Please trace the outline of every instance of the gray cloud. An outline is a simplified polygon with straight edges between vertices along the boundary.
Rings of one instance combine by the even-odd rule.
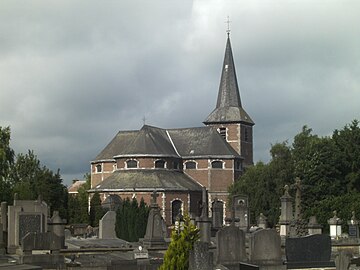
[[[232,33],[231,37],[243,105],[255,121],[255,160],[268,161],[270,144],[292,139],[305,123],[320,135],[329,135],[336,128],[340,128],[360,115],[358,103],[360,99],[360,36],[358,11],[360,7],[359,1],[238,1],[202,0],[173,2],[156,0],[152,1],[30,1],[2,1],[0,11],[0,125],[12,127],[12,146],[18,153],[33,149],[43,163],[55,171],[58,167],[67,183],[74,177],[80,177],[89,170],[89,162],[108,143],[118,130],[140,128],[144,115],[148,124],[167,128],[199,126],[215,105],[225,45],[225,17],[230,15]]]

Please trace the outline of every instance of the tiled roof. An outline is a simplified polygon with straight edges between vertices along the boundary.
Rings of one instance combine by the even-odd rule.
[[[205,157],[230,158],[239,157],[238,153],[227,143],[213,127],[203,127],[176,129],[163,129],[145,125],[140,131],[130,131],[119,132],[115,137],[96,158],[95,161],[101,160],[112,159],[115,157],[128,156],[156,156],[179,157]]]
[[[76,181],[75,181],[72,185],[68,187],[68,193],[78,193],[78,189],[84,184],[86,183],[86,181],[78,180]]]
[[[180,171],[168,170],[165,169],[161,170],[148,169],[150,170],[138,169],[130,169],[132,170],[116,171],[102,182],[95,187],[92,191],[106,192],[107,191],[151,191],[155,190],[174,191],[201,191],[201,185],[199,184],[187,175]]]

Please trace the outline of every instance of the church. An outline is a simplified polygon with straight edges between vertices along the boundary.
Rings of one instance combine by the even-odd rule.
[[[158,202],[161,209],[162,216],[168,226],[174,223],[176,217],[180,211],[197,215],[202,196],[202,187],[206,188],[208,196],[209,215],[211,215],[211,206],[216,199],[223,204],[223,214],[224,220],[228,213],[227,203],[228,197],[228,187],[238,179],[247,167],[253,165],[253,129],[254,123],[242,106],[229,34],[228,32],[216,107],[204,121],[204,126],[191,128],[167,129],[146,125],[139,130],[119,131],[109,143],[96,157],[91,163],[91,186],[90,193],[99,192],[103,201],[115,197],[144,199],[146,203],[150,204],[152,191],[156,190],[159,195]]]

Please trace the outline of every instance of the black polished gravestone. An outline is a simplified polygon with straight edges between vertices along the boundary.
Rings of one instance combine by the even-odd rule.
[[[287,269],[307,268],[326,267],[334,267],[335,265],[334,261],[331,261],[331,239],[329,235],[310,235],[310,236],[291,238],[287,238],[285,244],[285,248]]]

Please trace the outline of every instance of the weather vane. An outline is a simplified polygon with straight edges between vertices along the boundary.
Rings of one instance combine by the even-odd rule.
[[[226,31],[229,36],[231,30],[230,29],[230,24],[231,22],[228,15],[227,17],[227,21],[224,22],[227,23],[227,30]]]

